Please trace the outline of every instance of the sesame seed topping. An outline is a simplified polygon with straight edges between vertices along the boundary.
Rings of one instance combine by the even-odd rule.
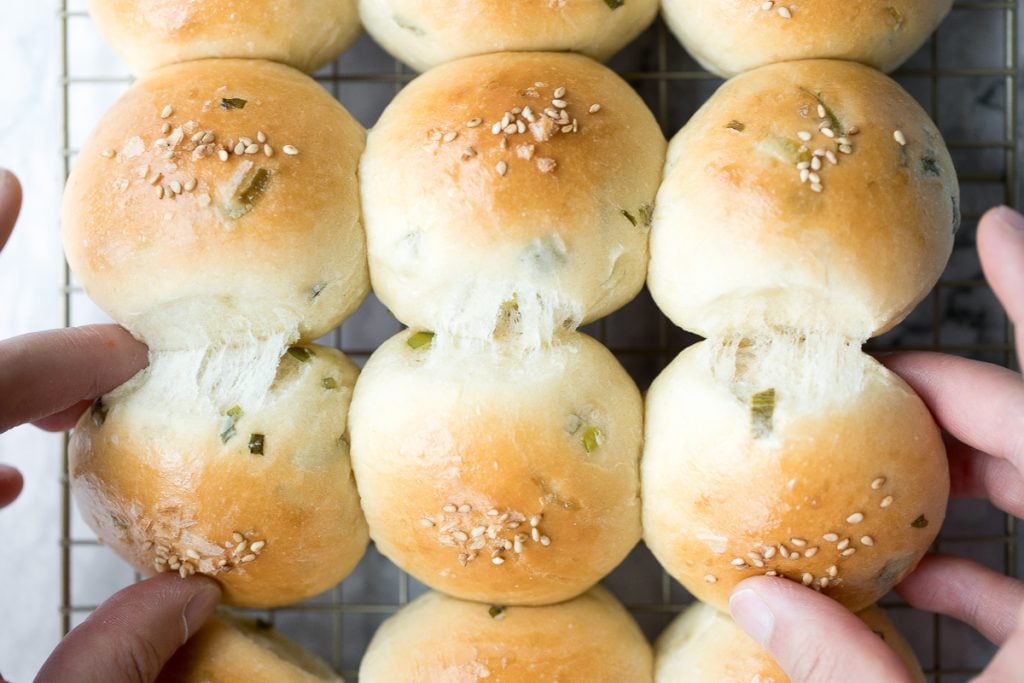
[[[878,490],[885,484],[886,480],[884,477],[880,477],[873,480],[870,485],[872,490]]]
[[[147,551],[153,547],[153,542],[149,540],[145,541],[142,547],[144,551]]]
[[[802,547],[806,546],[807,542],[803,539],[799,538],[791,538],[790,541],[793,545],[798,547]]]
[[[823,540],[830,542],[834,542],[838,540],[838,535],[834,533],[830,532],[823,535]]]
[[[821,588],[827,588],[830,583],[830,579],[827,577],[820,577],[819,581]]]
[[[841,556],[843,557],[847,557],[851,556],[856,552],[856,548],[851,547],[841,552]]]
[[[810,166],[811,170],[815,171],[819,171],[822,167],[821,158],[816,156],[811,159]]]
[[[896,142],[901,146],[906,146],[907,140],[904,134],[901,130],[894,130],[893,136]]]
[[[798,138],[805,142],[811,141],[812,137],[811,133],[806,131],[799,131],[797,134]]]
[[[539,530],[535,527],[531,529],[531,537],[533,541],[538,542],[539,542],[540,538],[540,534]]]
[[[816,555],[819,550],[819,547],[811,547],[804,551],[804,558],[810,558]]]
[[[471,512],[472,508],[469,504],[463,504],[458,507],[458,512],[463,513],[463,514]]]
[[[851,136],[855,136],[859,134],[860,132],[860,128],[856,126],[852,126],[847,129],[847,134]]]
[[[554,98],[559,99],[564,98],[566,91],[566,87],[559,87],[555,89],[553,94]]]
[[[539,515],[535,515],[530,518],[529,522],[531,527],[538,527],[541,521],[542,517]]]
[[[453,504],[447,504],[441,509],[447,513],[453,513],[457,512],[458,507]]]
[[[837,544],[837,549],[841,551],[847,548],[850,544],[850,538],[846,538],[842,540]]]
[[[508,164],[503,160],[496,163],[496,170],[499,176],[504,177],[508,170]]]
[[[455,131],[446,132],[442,138],[444,142],[450,142],[456,139],[459,134]]]
[[[769,570],[765,572],[765,576],[770,576],[775,577],[773,576],[778,576],[778,572],[775,570]]]
[[[241,558],[240,562],[245,563],[251,562],[255,560],[257,555],[253,554],[247,554]]]
[[[469,540],[469,535],[462,531],[454,531],[452,534],[453,538],[461,542],[465,542],[465,541]]]
[[[820,130],[822,134],[831,139],[835,139],[836,135],[833,129],[829,127],[824,127]]]
[[[465,125],[469,128],[474,128],[480,126],[483,122],[482,118],[477,117],[467,121]]]
[[[223,162],[227,162],[229,158],[229,154],[227,150],[221,148],[218,152],[218,158]]]
[[[162,119],[166,119],[170,117],[174,113],[174,109],[172,105],[168,104],[161,110],[160,116]]]
[[[176,194],[180,194],[182,191],[182,186],[180,182],[176,180],[170,182],[170,186],[171,190]]]
[[[852,146],[847,144],[847,145],[840,144],[839,148],[839,152],[843,154],[848,154],[846,155],[852,154],[853,150]]]
[[[865,519],[863,513],[858,512],[852,514],[846,518],[847,523],[854,524],[859,523]]]
[[[107,148],[101,152],[101,156],[105,158],[112,158],[115,154],[115,150],[111,148]]]
[[[792,13],[789,8],[783,6],[778,8],[778,14],[783,18],[788,19],[792,19]]]
[[[893,496],[889,495],[880,501],[880,507],[884,509],[888,507],[892,504],[893,500]]]
[[[827,119],[827,112],[823,104],[819,103],[817,106],[817,112],[819,119]]]
[[[159,199],[163,199],[165,192],[163,186],[158,186],[156,189],[157,198]]]
[[[184,186],[184,190],[190,192],[196,188],[197,184],[197,179],[193,177],[186,181]]]
[[[263,151],[266,157],[271,157],[274,155],[274,151],[272,147],[268,144],[264,144]]]
[[[285,154],[293,156],[299,154],[299,150],[293,145],[287,144],[282,147],[282,150]]]
[[[565,109],[569,104],[564,100],[556,98],[551,101],[552,106],[558,109]]]
[[[831,150],[826,150],[826,156],[827,160],[833,165],[838,165],[838,159],[835,153]]]
[[[551,540],[548,536],[544,535],[541,535],[539,541],[540,542],[542,546],[548,546],[551,544]]]
[[[492,508],[486,513],[488,517],[489,516],[495,517],[499,515],[499,511],[496,509]]]
[[[838,570],[836,565],[833,565],[827,568],[826,572],[830,577],[834,578],[837,576]]]
[[[874,541],[872,537],[868,536],[863,536],[860,540],[862,545],[870,547],[874,545]]]
[[[737,557],[737,558],[732,559],[731,564],[738,567],[746,566],[746,561],[741,558]]]
[[[823,190],[823,186],[819,183],[812,183],[811,186],[812,191],[813,191],[817,193],[821,193]]]
[[[803,585],[808,586],[812,584],[813,578],[812,574],[806,572],[802,574],[801,580]]]
[[[172,128],[170,123],[168,122],[164,122],[161,128],[161,131],[164,135],[169,134]]]
[[[595,103],[590,106],[588,110],[589,115],[590,114],[594,114],[598,113],[601,109],[602,105]]]
[[[776,548],[773,546],[768,546],[764,551],[762,556],[766,559],[771,559],[776,553]]]
[[[704,576],[704,580],[706,583],[713,584],[717,582],[717,577],[711,574],[708,574]]]
[[[555,171],[558,163],[553,159],[544,157],[539,157],[536,161],[537,166],[540,171],[544,173],[551,173]]]
[[[810,177],[811,173],[810,169],[805,168],[800,171],[800,177],[801,183],[806,183]]]
[[[501,557],[500,556],[496,556],[491,559],[492,564],[496,565],[500,565],[504,564],[505,560]]]
[[[233,151],[235,155],[241,155],[245,153],[246,145],[240,141],[234,146]]]
[[[245,149],[245,154],[254,154],[260,152],[260,145],[256,143],[252,143],[247,145]]]

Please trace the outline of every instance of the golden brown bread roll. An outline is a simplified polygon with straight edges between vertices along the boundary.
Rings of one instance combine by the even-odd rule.
[[[252,60],[206,60],[162,68],[137,82],[107,113],[81,151],[68,181],[63,204],[63,240],[69,265],[90,296],[107,313],[154,349],[176,349],[240,343],[271,337],[314,339],[333,328],[360,304],[369,287],[357,184],[357,164],[364,145],[364,130],[330,94],[309,77],[279,64]]]
[[[311,72],[332,60],[352,43],[359,34],[360,27],[355,0],[88,0],[89,13],[103,37],[135,73],[143,73],[167,64],[214,58],[264,59],[284,63],[304,71]]]
[[[359,676],[364,683],[422,683],[476,681],[503,683],[535,681],[585,681],[589,683],[640,683],[652,680],[652,657],[650,645],[626,610],[603,588],[597,587],[568,602],[542,607],[504,607],[463,601],[437,593],[427,593],[401,610],[378,629],[362,661]]]
[[[406,330],[383,344],[367,362],[356,390],[351,413],[353,464],[366,516],[377,548],[397,565],[431,587],[465,599],[520,605],[546,604],[577,596],[609,573],[640,539],[639,463],[643,410],[640,394],[626,372],[603,346],[583,334],[569,333],[550,346],[527,353],[487,342],[460,342]]]
[[[660,635],[655,646],[655,683],[790,683],[790,679],[778,664],[728,616],[703,603],[698,602],[687,609]],[[916,681],[923,683],[925,679],[920,665],[912,649],[881,609],[873,605],[856,615],[863,621],[896,652]]]
[[[319,346],[296,346],[270,364],[270,378],[263,377],[266,350],[260,345],[255,356],[238,349],[193,353],[168,353],[154,358],[151,367],[95,404],[79,421],[69,444],[69,473],[72,491],[83,517],[102,541],[143,574],[167,571],[208,574],[222,583],[226,604],[268,608],[299,601],[332,587],[352,570],[365,550],[368,535],[351,470],[347,437],[347,410],[358,369],[339,351]],[[240,377],[234,384],[225,384],[226,377]]]
[[[954,0],[895,0],[860,2],[845,0],[690,0],[662,0],[663,15],[670,28],[697,61],[717,75],[729,76],[768,64],[795,60],[826,58],[859,62],[887,72],[895,69],[919,48],[951,9]]]
[[[809,61],[772,65],[740,76],[724,84],[672,141],[654,216],[648,284],[657,304],[677,325],[706,337],[733,334],[770,327],[834,331],[860,341],[891,328],[925,297],[944,270],[960,220],[958,185],[954,167],[938,130],[920,106],[893,81],[866,66],[832,61]]]
[[[368,32],[391,54],[419,71],[424,71],[443,62],[478,54],[512,51],[578,52],[599,60],[607,59],[638,35],[656,17],[658,0],[457,0],[359,0],[359,12]]]
[[[844,339],[808,336],[796,338],[766,335],[735,342],[707,341],[686,349],[655,381],[648,392],[642,477],[644,539],[663,566],[697,598],[725,611],[731,589],[744,578],[765,574],[782,576],[819,590],[856,611],[874,603],[913,570],[935,538],[944,518],[949,489],[948,465],[940,432],[924,404],[903,381]]]
[[[342,678],[333,672],[330,666],[272,628],[269,623],[221,612],[210,620],[178,650],[161,672],[156,683],[342,683]]]
[[[517,307],[517,328],[529,342],[548,340],[557,330],[606,315],[636,296],[645,276],[650,211],[661,175],[666,143],[652,115],[633,89],[613,72],[583,56],[549,53],[506,53],[467,58],[435,68],[401,90],[370,133],[360,172],[374,292],[399,320],[411,327],[488,338],[511,303]]]

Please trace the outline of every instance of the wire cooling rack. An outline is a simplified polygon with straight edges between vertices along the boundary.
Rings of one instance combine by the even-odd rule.
[[[944,133],[958,168],[963,190],[964,221],[950,265],[935,291],[897,329],[869,343],[870,350],[923,349],[948,352],[1013,367],[1015,360],[1010,327],[982,276],[975,248],[975,224],[985,208],[1000,203],[1018,205],[1018,10],[1016,2],[959,1],[947,21],[923,49],[895,76],[926,108]],[[426,589],[370,548],[356,571],[339,586],[305,603],[259,614],[323,658],[350,680],[356,677],[360,659],[375,628],[392,613]],[[115,67],[84,9],[84,0],[61,0],[57,3],[62,39],[60,148],[66,176],[79,146],[104,109],[131,83],[123,67]],[[660,21],[610,62],[647,101],[667,135],[672,136],[721,82],[695,65]],[[99,543],[77,515],[64,478],[62,486],[60,612],[65,633],[117,588],[139,578]],[[694,338],[672,326],[645,293],[626,308],[584,329],[614,351],[642,389]],[[984,666],[994,650],[982,637],[956,621],[917,612],[892,595],[883,602],[917,652],[931,682],[946,683],[966,680]],[[398,90],[415,76],[363,36],[351,50],[315,76],[368,127]],[[968,556],[1010,576],[1020,577],[1022,537],[1018,521],[981,501],[954,501],[937,546],[939,550]],[[641,545],[604,583],[624,601],[650,638],[655,636],[691,599]],[[372,296],[352,318],[325,339],[362,364],[377,345],[401,327]],[[60,294],[66,325],[103,320],[66,268]]]

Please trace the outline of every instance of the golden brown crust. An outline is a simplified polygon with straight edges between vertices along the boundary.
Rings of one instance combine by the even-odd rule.
[[[411,683],[458,682],[485,680],[500,683],[535,681],[575,681],[628,683],[652,680],[652,652],[639,628],[622,606],[605,589],[598,587],[573,600],[548,607],[498,607],[462,601],[437,593],[428,593],[401,610],[378,629],[360,667],[360,680],[369,683],[400,681]]]
[[[373,38],[393,55],[422,72],[440,63],[478,54],[511,51],[579,52],[599,60],[607,59],[639,34],[656,16],[658,4],[656,0],[628,0],[616,3],[609,0],[518,0],[511,2],[500,0],[360,0],[359,7],[362,19]]]
[[[89,13],[103,37],[136,73],[143,73],[168,64],[212,58],[264,59],[284,63],[304,71],[311,72],[332,60],[355,40],[360,30],[355,0],[88,0]]]
[[[579,595],[613,569],[637,542],[640,533],[638,475],[642,408],[639,392],[609,352],[591,339],[575,334],[555,346],[524,357],[502,350],[438,347],[410,349],[407,331],[385,343],[366,364],[352,409],[353,462],[371,534],[381,552],[425,584],[463,598],[507,604],[546,604]]]
[[[919,48],[952,8],[953,0],[887,0],[883,2],[852,3],[847,0],[779,0],[766,9],[762,0],[663,0],[663,15],[670,28],[693,56],[708,69],[720,75],[729,76],[768,64],[795,60],[826,58],[860,62],[887,72],[895,69]]]
[[[660,636],[655,646],[655,683],[702,683],[714,681],[758,682],[763,683],[790,683],[790,679],[778,664],[728,616],[703,603],[696,603],[683,612]],[[913,651],[899,632],[878,607],[872,606],[857,615],[897,653],[916,681],[924,682],[924,675]]]
[[[439,67],[415,80],[395,98],[371,133],[360,169],[374,291],[405,324],[426,329],[453,328],[461,317],[477,316],[493,322],[501,303],[534,287],[546,299],[564,298],[569,311],[587,321],[608,313],[635,296],[642,285],[650,210],[660,177],[665,142],[653,116],[635,92],[613,72],[581,56],[546,53],[505,53],[465,59]],[[476,297],[490,286],[497,290],[478,311]]]
[[[329,666],[274,630],[269,624],[222,613],[212,618],[178,650],[161,671],[157,683],[301,683],[342,682],[341,678],[332,672]]]
[[[775,390],[767,429],[758,433],[758,412],[749,398],[712,373],[713,342],[703,342],[683,352],[652,385],[647,398],[646,440],[642,468],[645,541],[665,568],[699,599],[725,611],[730,591],[742,579],[771,572],[814,587],[857,611],[883,596],[915,567],[937,534],[943,520],[949,489],[948,468],[940,432],[922,402],[898,377],[854,349],[848,377],[834,379],[826,366],[793,367],[781,368],[772,380],[751,373],[754,391]],[[798,383],[800,374],[820,376],[818,389]]]
[[[916,102],[894,82],[868,67],[833,61],[809,61],[768,66],[727,82],[673,139],[653,221],[649,286],[658,305],[680,326],[705,336],[772,326],[837,330],[859,340],[895,326],[927,293],[944,270],[959,222],[959,188],[952,162],[936,126]],[[832,139],[819,127],[825,126],[836,135]]]
[[[136,83],[108,112],[81,151],[67,184],[63,210],[63,240],[69,264],[90,295],[105,311],[153,347],[226,342],[290,331],[312,340],[333,328],[360,303],[369,288],[357,185],[357,163],[365,141],[363,128],[315,81],[289,67],[255,60],[208,60],[163,68]],[[228,144],[255,151],[218,158]],[[290,144],[299,154],[285,153]]]
[[[289,353],[283,357],[276,382],[262,399],[236,406],[181,405],[158,400],[171,392],[147,385],[143,375],[84,414],[73,434],[69,445],[69,473],[73,493],[84,518],[103,542],[146,575],[161,571],[198,572],[214,576],[222,585],[226,604],[253,607],[277,606],[305,599],[331,587],[351,571],[364,552],[368,536],[351,471],[347,441],[347,410],[357,370],[340,352],[322,347],[308,347],[316,354],[303,363]]]

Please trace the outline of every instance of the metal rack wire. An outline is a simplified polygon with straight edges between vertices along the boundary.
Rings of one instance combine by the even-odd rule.
[[[924,105],[945,135],[958,166],[964,193],[964,225],[949,269],[931,296],[898,329],[868,344],[870,350],[925,349],[965,355],[1012,367],[1016,363],[1010,326],[994,302],[976,261],[973,228],[983,209],[994,202],[1018,206],[1018,10],[1016,1],[963,0],[929,44],[896,76]],[[333,664],[348,680],[354,679],[367,640],[375,626],[424,588],[371,550],[354,574],[336,588],[308,602],[262,614]],[[660,21],[611,63],[644,97],[669,137],[719,84],[715,78],[694,64]],[[676,354],[695,339],[673,327],[645,294],[624,309],[584,330],[606,343],[643,388]],[[992,650],[950,619],[918,614],[897,599],[886,599],[891,615],[912,641],[931,681],[942,683],[964,680],[978,671]],[[1021,576],[1021,536],[1018,521],[1008,515],[996,514],[985,504],[955,503],[937,546],[943,550],[972,556],[1011,576]],[[357,64],[346,55],[315,76],[351,109],[370,103],[355,114],[370,126],[381,108],[414,74],[363,40],[363,63]],[[662,571],[647,550],[640,547],[606,580],[652,637],[691,599],[685,591]],[[128,77],[78,73],[70,61],[69,40],[72,23],[90,21],[83,10],[57,0],[62,39],[60,151],[66,176],[75,156],[70,128],[72,89],[129,85]],[[67,479],[61,479],[61,590],[59,607],[65,632],[96,606],[76,595],[76,553],[99,547],[94,537],[76,530]],[[325,339],[362,363],[377,344],[399,327],[372,298],[352,319]],[[982,63],[952,63],[947,27],[967,25],[967,37],[988,54]],[[65,324],[73,324],[81,292],[66,267],[59,291]],[[982,132],[972,129],[973,103],[981,107],[989,128]]]

